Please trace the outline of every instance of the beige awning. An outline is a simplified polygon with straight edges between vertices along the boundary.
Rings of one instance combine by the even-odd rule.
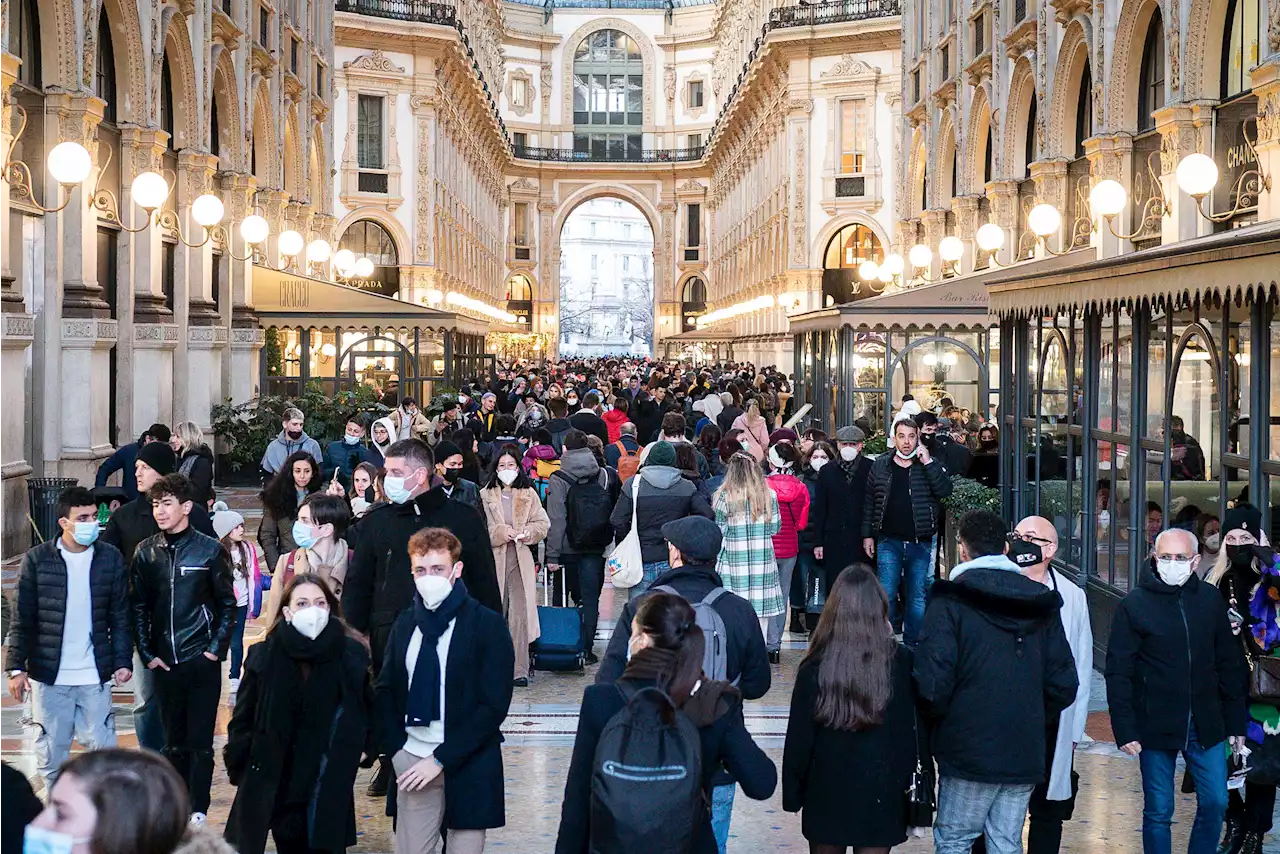
[[[991,279],[1010,274],[1013,268],[1003,267],[978,271],[968,275],[931,284],[904,288],[837,306],[790,317],[791,332],[829,330],[846,326],[868,328],[945,328],[950,329],[987,328],[996,322],[989,313],[987,284]],[[1064,256],[1050,257],[1020,264],[1016,269],[1023,271],[1048,271],[1067,266],[1079,257],[1080,250]]]
[[[328,327],[345,326],[415,327],[440,331],[451,330],[480,335],[489,331],[489,324],[456,313],[437,310],[348,286],[253,265],[253,299],[255,312],[262,320],[264,326],[275,325]]]
[[[1102,260],[1090,260],[1053,271],[1038,271],[1030,276],[1022,269],[1006,271],[989,282],[991,312],[998,316],[1027,316],[1055,314],[1068,310],[1130,304],[1146,299],[1158,302],[1194,299],[1214,295],[1231,300],[1249,293],[1268,294],[1280,290],[1280,220],[1268,222]]]

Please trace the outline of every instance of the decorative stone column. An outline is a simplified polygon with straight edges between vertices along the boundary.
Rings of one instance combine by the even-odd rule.
[[[292,226],[286,223],[285,210],[289,195],[281,190],[271,189],[261,189],[258,194],[258,199],[262,209],[262,214],[270,224],[271,230],[262,250],[267,266],[283,267],[285,259],[280,256],[278,242],[279,234]]]
[[[412,255],[413,262],[420,265],[433,264],[435,260],[434,239],[434,173],[435,157],[429,154],[434,151],[437,116],[436,112],[435,85],[433,81],[428,84],[432,91],[412,94],[409,99],[410,107],[416,119],[416,155],[417,173],[415,179],[415,210],[413,216],[414,245]],[[547,95],[544,87],[544,102]]]
[[[946,217],[947,211],[943,209],[927,209],[922,214],[922,219],[924,235],[923,242],[933,250],[932,259],[926,275],[930,279],[938,279],[941,274],[941,259],[936,247],[945,235]],[[903,278],[905,283],[910,282],[916,278],[913,274],[912,264],[908,255],[910,246],[907,253],[903,253],[906,264]]]
[[[10,231],[10,191],[6,188],[0,195],[0,223],[4,223],[4,234],[0,241],[0,312],[13,313],[24,313],[26,309],[21,291],[15,288],[16,277],[11,263],[12,243],[19,238]],[[10,93],[17,76],[19,59],[15,56],[0,49],[0,151],[8,152],[12,142],[13,114]]]
[[[220,318],[212,296],[212,243],[192,247],[181,241],[175,246],[174,305],[174,324],[180,330],[186,331],[177,338],[174,356],[174,420],[191,420],[203,428],[211,428],[211,407],[221,394],[221,366],[214,357],[214,339],[226,340],[226,328],[218,325]],[[176,195],[176,212],[182,237],[194,244],[206,238],[205,230],[195,222],[190,209],[194,200],[209,189],[217,163],[217,157],[185,149],[179,152]]]
[[[1045,247],[1047,243],[1057,251],[1064,249],[1071,233],[1071,224],[1068,219],[1067,211],[1068,187],[1068,161],[1062,157],[1035,161],[1029,165],[1030,176],[1036,183],[1036,204],[1050,204],[1061,214],[1061,224],[1058,232],[1047,236],[1045,241],[1036,241],[1035,258],[1048,258],[1050,254]]]
[[[1162,244],[1167,244],[1211,233],[1212,222],[1199,215],[1195,199],[1180,190],[1176,180],[1176,168],[1181,159],[1189,154],[1198,152],[1209,153],[1212,145],[1211,132],[1213,124],[1213,102],[1169,105],[1155,113],[1156,126],[1162,137],[1160,184],[1166,203],[1165,215],[1161,221]]]
[[[63,284],[62,315],[66,317],[109,317],[111,307],[103,300],[103,289],[97,281],[97,212],[90,207],[88,193],[92,185],[92,178],[67,192],[46,175],[46,203],[69,194],[69,202],[60,213],[63,231],[62,262],[62,278]],[[54,123],[59,140],[77,140],[98,156],[95,162],[100,163],[102,153],[97,151],[97,129],[105,111],[105,102],[91,95],[76,95],[60,92],[46,95],[46,123],[56,115]]]
[[[235,403],[245,402],[259,395],[262,383],[259,354],[265,344],[265,331],[256,325],[250,326],[233,326],[229,331],[229,369],[223,385],[228,389],[227,395]]]
[[[1091,173],[1095,181],[1110,179],[1118,181],[1130,191],[1125,207],[1114,219],[1117,231],[1124,235],[1130,232],[1132,204],[1132,176],[1133,138],[1127,134],[1117,134],[1110,136],[1096,136],[1084,141],[1085,151],[1091,166]],[[1099,259],[1110,258],[1132,250],[1130,241],[1121,239],[1102,218],[1096,218],[1093,242],[1099,253]],[[1064,227],[1068,225],[1064,217]]]
[[[1280,57],[1275,57],[1269,62],[1254,69],[1252,73],[1253,90],[1258,100],[1257,143],[1258,168],[1262,174],[1271,177],[1271,187],[1260,192],[1258,208],[1258,221],[1280,219]],[[1280,0],[1270,0],[1274,3]]]
[[[992,213],[991,221],[998,225],[1004,233],[1005,238],[1004,247],[994,255],[997,265],[1006,266],[1014,261],[1020,232],[1018,220],[1018,181],[993,181],[986,185],[987,193]],[[980,222],[976,225],[980,228],[984,223]]]
[[[979,196],[969,195],[952,198],[952,207],[956,222],[955,236],[961,238],[964,248],[964,253],[957,266],[959,275],[966,275],[974,271],[975,263],[975,244],[974,239],[978,225]]]
[[[92,482],[100,461],[111,455],[114,449],[108,440],[110,383],[119,378],[111,377],[109,352],[116,343],[118,326],[117,321],[106,318],[62,318],[61,340],[62,352],[60,380],[64,392],[74,390],[75,409],[63,419],[60,433],[61,445],[57,467],[57,476],[78,478],[83,484]]]
[[[680,332],[673,319],[679,316],[679,306],[674,292],[675,262],[678,240],[675,224],[677,205],[675,199],[669,199],[658,204],[660,220],[660,235],[655,237],[654,256],[654,297],[655,301],[653,346],[655,354],[660,352],[659,344],[661,339]]]

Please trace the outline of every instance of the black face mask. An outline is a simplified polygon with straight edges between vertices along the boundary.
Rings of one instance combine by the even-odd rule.
[[[998,448],[998,440],[990,439],[986,439],[979,442],[981,448],[985,450],[992,450]]]
[[[285,431],[290,440],[296,441],[300,439],[302,435],[303,431],[299,430],[300,431]]]
[[[364,489],[363,494],[364,500],[371,504],[375,502],[376,495],[374,486],[372,484]]]
[[[447,482],[451,484],[455,484],[462,478],[462,469],[450,468],[446,468],[444,471],[444,477]]]
[[[1254,556],[1252,545],[1232,544],[1225,545],[1227,561],[1233,566],[1242,569],[1251,569]]]
[[[1043,551],[1040,545],[1030,541],[1018,539],[1010,539],[1007,555],[1020,569],[1025,569],[1043,562]]]
[[[925,447],[931,450],[937,445],[937,438],[936,434],[922,434],[920,438]]]

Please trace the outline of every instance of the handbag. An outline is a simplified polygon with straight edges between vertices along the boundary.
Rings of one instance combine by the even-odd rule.
[[[629,589],[640,583],[643,578],[643,555],[639,537],[637,517],[638,507],[638,495],[642,478],[638,475],[633,478],[633,501],[632,524],[629,532],[617,546],[607,560],[606,569],[614,588]]]
[[[936,804],[932,767],[927,772],[922,764],[918,730],[917,716],[913,713],[913,732],[915,736],[916,758],[916,766],[911,776],[909,786],[906,791],[907,807],[907,826],[913,828],[923,828],[932,826]]]
[[[1250,699],[1280,704],[1280,658],[1266,656],[1250,660],[1251,669],[1250,682]]]

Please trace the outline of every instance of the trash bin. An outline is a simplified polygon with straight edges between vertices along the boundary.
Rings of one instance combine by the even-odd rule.
[[[32,547],[55,537],[59,530],[57,522],[57,496],[66,488],[78,485],[78,480],[74,478],[29,478],[28,483],[30,518],[34,526]]]

